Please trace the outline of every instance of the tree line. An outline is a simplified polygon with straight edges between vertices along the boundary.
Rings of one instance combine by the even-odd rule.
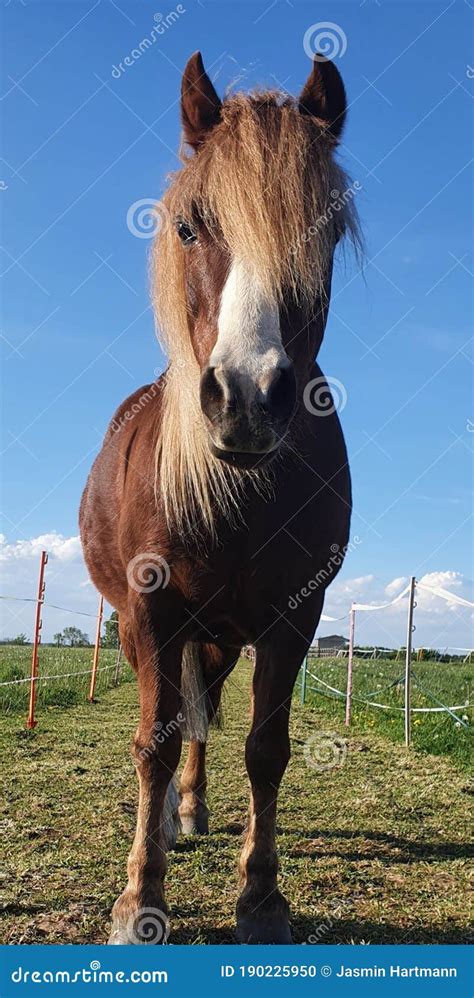
[[[92,643],[90,640],[89,635],[76,626],[67,626],[61,631],[56,632],[53,636],[52,642],[43,642],[44,645],[53,645],[57,647],[90,647]],[[104,632],[101,638],[101,647],[108,648],[118,648],[119,644],[118,627],[118,615],[117,611],[113,611],[110,617],[104,621]],[[7,645],[26,646],[32,644],[25,633],[20,633],[14,637],[6,637],[0,639],[0,645]]]

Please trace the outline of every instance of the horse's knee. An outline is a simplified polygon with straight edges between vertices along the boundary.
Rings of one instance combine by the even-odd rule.
[[[280,732],[278,739],[263,726],[250,732],[246,740],[245,755],[247,769],[251,783],[255,785],[261,783],[271,783],[278,786],[286,769],[291,755],[289,738],[287,733]]]
[[[162,773],[165,777],[176,770],[180,757],[182,742],[182,737],[178,726],[164,736],[162,727],[157,725],[156,730],[146,738],[142,737],[139,732],[135,735],[132,745],[132,757],[138,772],[144,776],[148,775],[152,778]]]

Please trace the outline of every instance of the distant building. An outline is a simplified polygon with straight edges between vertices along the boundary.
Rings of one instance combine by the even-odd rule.
[[[348,642],[344,636],[338,635],[331,635],[317,638],[312,646],[316,655],[320,657],[336,655],[341,651],[346,650]]]

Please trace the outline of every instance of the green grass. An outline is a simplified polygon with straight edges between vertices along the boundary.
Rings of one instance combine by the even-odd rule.
[[[469,768],[472,764],[472,732],[473,708],[468,706],[474,699],[472,663],[413,662],[413,674],[419,681],[421,689],[413,678],[411,686],[412,708],[440,706],[424,692],[429,690],[443,705],[460,708],[454,713],[469,726],[467,728],[445,713],[413,713],[412,718],[412,740],[417,751],[438,755],[445,755],[462,768]],[[404,663],[381,659],[373,660],[357,659],[354,664],[353,683],[353,704],[351,730],[356,733],[366,734],[372,731],[397,742],[404,741],[404,688],[403,683],[387,688],[404,674]],[[347,677],[347,659],[315,658],[308,659],[308,670],[333,688],[345,692]],[[341,698],[333,698],[331,691],[308,676],[307,683],[307,701],[312,703],[329,719],[340,720],[344,719],[345,701]],[[369,699],[398,709],[389,711],[359,703],[357,698],[366,699],[368,694],[376,694]],[[301,687],[299,683],[295,695],[299,695]]]
[[[37,713],[40,717],[43,707],[67,707],[76,705],[87,699],[90,683],[93,653],[93,647],[81,648],[39,646],[39,679],[37,683]],[[5,645],[0,648],[0,713],[23,713],[27,715],[30,683],[22,680],[29,679],[31,668],[32,646]],[[99,668],[97,675],[96,692],[98,696],[113,685],[117,651],[113,649],[100,649]],[[120,669],[120,682],[129,681],[134,675],[128,663],[122,661]],[[43,676],[54,676],[60,678],[41,680]],[[13,685],[1,685],[7,683]]]
[[[373,730],[346,732],[340,719],[320,709],[295,702],[291,720],[292,758],[282,786],[278,822],[281,886],[291,904],[295,942],[424,943],[467,942],[468,831],[472,822],[472,785],[449,758],[409,751]],[[68,711],[43,705],[36,730],[26,733],[21,716],[13,712],[2,721],[0,739],[4,757],[5,804],[1,806],[0,818],[7,849],[3,886],[2,941],[13,943],[102,943],[107,939],[112,903],[125,884],[125,866],[134,831],[137,788],[128,748],[138,715],[136,684],[126,683],[103,694],[93,706],[82,701]],[[212,833],[206,838],[181,841],[170,856],[167,889],[174,944],[233,942],[234,910],[238,894],[237,862],[248,803],[248,786],[244,763],[244,738],[249,725],[250,665],[242,662],[227,682],[224,699],[224,728],[212,731],[209,750],[209,794]],[[324,772],[313,767],[314,746],[322,730],[330,740],[347,738],[347,752],[340,750],[339,766]]]

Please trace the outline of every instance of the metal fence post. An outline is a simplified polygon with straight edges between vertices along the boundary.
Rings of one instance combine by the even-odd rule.
[[[355,634],[355,608],[353,603],[350,612],[349,642],[346,698],[345,723],[346,727],[350,725],[351,717],[352,693],[353,667],[354,638]]]
[[[405,720],[405,745],[409,747],[411,740],[411,665],[413,622],[413,613],[415,604],[414,600],[416,581],[415,577],[411,577],[410,582],[408,611],[407,626],[406,654],[405,661],[405,696],[404,700]]]
[[[122,646],[119,642],[117,658],[115,666],[114,677],[114,686],[117,686],[119,682],[121,661],[123,652]]]
[[[92,667],[90,687],[88,699],[92,704],[94,702],[94,698],[99,656],[100,642],[102,622],[103,612],[103,596],[100,596],[99,601],[99,606],[97,620],[96,634]]]
[[[45,590],[44,573],[48,558],[47,552],[43,550],[40,557],[40,565],[35,620],[35,625],[33,645],[31,667],[30,693],[29,700],[29,709],[27,721],[27,728],[31,729],[36,726],[35,714],[36,694],[38,671],[38,649],[41,639],[41,634],[42,620],[41,616]]]
[[[304,658],[302,665],[301,684],[301,703],[304,704],[305,702],[306,687],[307,671],[307,654]]]

